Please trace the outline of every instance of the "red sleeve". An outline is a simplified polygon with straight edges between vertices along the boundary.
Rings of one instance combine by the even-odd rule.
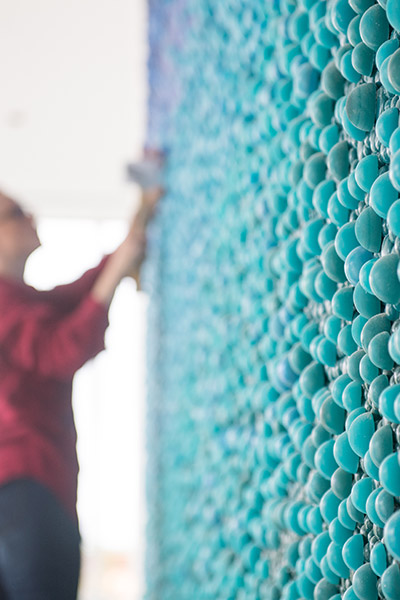
[[[34,372],[41,376],[65,380],[70,380],[78,369],[88,360],[105,348],[104,341],[105,330],[109,324],[108,315],[108,307],[100,303],[90,293],[83,298],[74,310],[60,317],[45,304],[37,304],[31,307],[25,303],[9,303],[2,311],[0,322],[0,349],[6,360],[24,370]]]
[[[49,300],[55,303],[58,307],[68,309],[73,309],[83,297],[84,295],[88,294],[98,276],[102,270],[109,258],[110,254],[104,256],[98,265],[88,270],[78,279],[68,284],[59,285],[49,290],[44,290],[39,292],[41,297],[45,300]]]

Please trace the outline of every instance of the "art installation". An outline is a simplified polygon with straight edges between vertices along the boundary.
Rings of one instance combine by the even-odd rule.
[[[148,453],[147,600],[355,600],[400,600],[400,124],[400,0],[150,0],[150,56],[149,143],[168,149],[167,192],[150,232],[148,260],[143,278],[150,295],[148,351]]]

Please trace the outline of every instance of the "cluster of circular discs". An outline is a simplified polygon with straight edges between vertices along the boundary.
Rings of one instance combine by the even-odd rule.
[[[152,570],[148,572],[148,599],[293,600],[351,600],[400,599],[400,104],[400,0],[275,0],[270,2],[229,0],[222,6],[210,0],[191,0],[183,10],[186,41],[182,52],[169,54],[183,89],[180,107],[169,118],[169,190],[157,226],[163,245],[157,255],[161,270],[153,265],[153,309],[149,340],[158,351],[148,366],[162,375],[148,398],[160,428],[151,430],[151,453],[156,454],[151,491],[154,509],[150,548]],[[152,86],[167,84],[161,69]],[[168,37],[161,49],[168,53]]]

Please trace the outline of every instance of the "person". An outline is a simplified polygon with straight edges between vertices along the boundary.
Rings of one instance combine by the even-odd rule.
[[[76,452],[76,434],[71,403],[73,375],[82,365],[104,349],[104,335],[108,324],[108,311],[116,289],[122,278],[129,276],[137,280],[146,249],[146,227],[153,215],[163,191],[161,187],[154,187],[142,191],[142,202],[132,222],[127,236],[114,252],[105,255],[97,266],[90,269],[74,282],[57,286],[50,290],[39,290],[25,283],[23,277],[27,257],[41,245],[34,219],[16,201],[0,192],[0,600],[75,600],[77,592],[80,569],[80,533],[76,508],[78,463]]]

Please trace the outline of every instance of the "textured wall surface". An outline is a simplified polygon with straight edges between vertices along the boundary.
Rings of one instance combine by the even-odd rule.
[[[150,0],[151,83],[149,141],[169,148],[166,196],[150,232],[150,256],[143,279],[151,294],[149,317],[148,501],[147,600],[365,599],[400,599],[400,369],[400,268],[400,130],[399,126],[400,60],[400,0],[223,0]]]

